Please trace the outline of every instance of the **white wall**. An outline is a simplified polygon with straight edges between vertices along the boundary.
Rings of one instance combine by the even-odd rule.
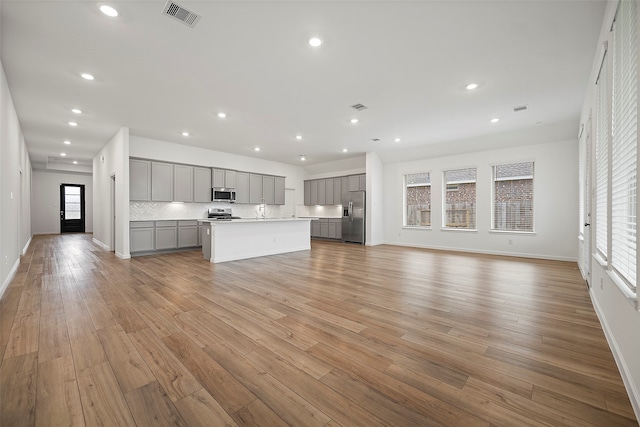
[[[621,290],[613,281],[610,274],[598,261],[593,255],[595,246],[593,232],[590,240],[584,241],[585,249],[592,256],[580,258],[581,268],[582,273],[589,271],[589,265],[584,265],[590,263],[591,277],[584,277],[590,284],[590,294],[604,331],[621,373],[637,418],[640,419],[640,313],[638,305],[627,299]],[[581,123],[588,127],[589,117],[596,112],[595,82],[602,60],[603,50],[599,47],[607,39],[618,1],[613,1],[608,4],[595,57],[592,66],[592,71],[586,91],[585,100],[582,110]],[[595,147],[595,138],[591,137],[591,176],[595,178],[595,163],[594,159]],[[596,212],[592,201],[591,216],[590,222],[595,225],[596,217]],[[591,193],[596,182],[592,179],[587,190],[587,194]],[[640,212],[640,199],[637,199],[638,207]],[[637,38],[640,45],[640,31]],[[640,16],[640,7],[637,12]]]
[[[43,170],[33,170],[33,176],[32,205],[33,207],[31,219],[32,229],[33,234],[56,234],[60,233],[60,184],[76,184],[85,186],[85,231],[90,234],[93,230],[93,180],[91,174],[68,173]]]
[[[360,156],[314,165],[304,166],[309,176],[305,179],[318,179],[366,173],[366,155],[362,155]]]
[[[577,172],[578,147],[577,139],[497,150],[486,151],[436,158],[427,158],[415,161],[389,164],[384,166],[384,229],[385,243],[452,250],[563,260],[577,260],[577,248],[578,213]],[[498,233],[490,231],[491,205],[492,166],[497,164],[521,162],[535,161],[534,199],[535,233],[529,234]],[[477,167],[477,231],[445,230],[441,229],[442,217],[442,173],[447,169]],[[432,229],[422,229],[403,227],[403,196],[404,175],[431,171],[432,191]]]
[[[366,245],[378,245],[384,243],[384,208],[385,204],[384,191],[384,171],[382,162],[377,153],[370,152],[366,154],[366,238]]]
[[[101,195],[93,198],[93,210],[94,214],[93,225],[94,240],[104,247],[114,251],[119,258],[130,258],[129,237],[129,128],[121,128],[93,160],[93,189],[96,195]],[[115,176],[115,201],[111,196],[112,176]],[[115,233],[112,223],[112,215],[115,215]]]
[[[2,64],[0,61],[0,297],[14,276],[19,263],[21,254],[23,254],[31,239],[30,209],[31,181],[31,164],[20,125],[6,79]]]

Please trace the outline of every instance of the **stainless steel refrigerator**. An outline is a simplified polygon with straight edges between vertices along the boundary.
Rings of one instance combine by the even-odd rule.
[[[352,242],[365,244],[365,191],[351,191],[342,194],[342,205],[343,209],[342,224],[342,241],[347,242]]]

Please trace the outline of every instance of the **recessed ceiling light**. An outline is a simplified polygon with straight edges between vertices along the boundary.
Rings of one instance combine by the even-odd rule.
[[[82,73],[81,76],[83,78],[87,80],[94,80],[94,76],[90,74],[86,73]]]
[[[220,112],[219,114],[218,112],[218,117],[221,118],[226,118],[226,114],[222,112]]]
[[[186,136],[185,137],[189,136],[189,132],[185,132],[187,131],[183,132],[182,131],[182,136]]]
[[[301,154],[300,159],[301,161],[305,161],[306,160],[306,156],[302,155]]]
[[[66,140],[62,142],[66,145],[70,145],[72,143],[68,140]]]
[[[104,14],[110,17],[114,17],[118,16],[118,12],[113,8],[109,6],[105,5],[104,5],[100,7],[100,11]]]
[[[354,118],[349,121],[353,124],[359,123],[357,122],[360,121],[356,118]]]
[[[255,146],[254,151],[259,152],[260,151],[260,147],[256,147]]]
[[[318,47],[322,44],[322,40],[320,38],[316,37],[313,37],[309,39],[309,44],[313,47]]]
[[[302,136],[300,135],[296,135],[295,139],[296,138],[298,140],[302,140]]]
[[[401,139],[400,138],[396,138],[395,137],[394,142],[396,142],[396,143],[401,141]]]
[[[77,108],[75,108],[71,109],[72,112],[76,114],[81,114],[82,112],[81,110]]]
[[[66,155],[66,153],[62,152],[64,153],[60,153],[60,156],[65,157]]]
[[[343,148],[342,151],[342,152],[346,152],[344,153],[348,152],[348,149],[347,148]]]
[[[489,121],[491,121],[491,123],[495,123],[499,122],[500,119],[498,118],[493,118]]]
[[[477,88],[478,86],[478,84],[474,83],[470,83],[466,85],[466,89],[468,90],[472,90]]]
[[[73,164],[78,164],[78,161],[73,161]]]
[[[68,122],[69,125],[73,127],[77,126],[78,124],[75,122],[69,121],[71,122]]]

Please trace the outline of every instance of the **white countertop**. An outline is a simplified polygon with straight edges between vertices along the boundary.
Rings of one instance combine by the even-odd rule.
[[[308,221],[313,220],[318,218],[307,217],[303,218],[291,217],[285,218],[268,218],[264,219],[248,218],[237,219],[227,220],[221,220],[199,219],[198,222],[207,222],[213,224],[227,224],[250,223],[255,223],[276,222],[299,221]]]

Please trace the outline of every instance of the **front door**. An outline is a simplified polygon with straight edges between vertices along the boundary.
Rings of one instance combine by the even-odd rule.
[[[60,204],[61,208],[60,213],[60,233],[73,232],[85,232],[85,186],[77,184],[60,184]]]

